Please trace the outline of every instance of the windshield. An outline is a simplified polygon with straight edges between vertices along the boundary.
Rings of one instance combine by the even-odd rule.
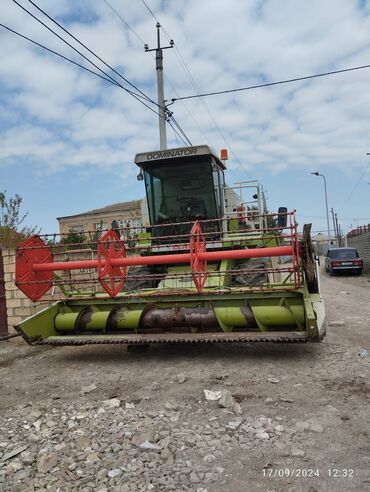
[[[335,250],[330,251],[330,257],[333,259],[349,259],[358,258],[359,256],[357,250],[353,248],[345,248],[341,249]]]
[[[187,163],[176,162],[172,163],[164,162],[153,165],[144,170],[145,180],[151,224],[164,224],[174,222],[180,222],[218,218],[216,205],[215,192],[213,185],[211,163],[209,159],[204,158],[195,162]]]

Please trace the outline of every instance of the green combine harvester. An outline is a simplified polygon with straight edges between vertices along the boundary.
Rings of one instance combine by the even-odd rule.
[[[136,154],[135,162],[139,169],[138,179],[145,181],[146,201],[143,210],[143,226],[121,230],[114,221],[110,230],[90,234],[85,245],[67,245],[35,236],[28,239],[18,248],[16,258],[16,284],[21,291],[34,301],[47,297],[47,307],[19,324],[16,329],[29,344],[70,345],[123,343],[132,345],[154,343],[264,342],[319,342],[325,334],[325,310],[319,290],[318,267],[314,257],[310,237],[310,225],[304,225],[303,234],[298,235],[295,213],[281,207],[277,213],[267,213],[262,189],[257,181],[240,183],[236,189],[226,185],[224,177],[225,165],[207,146],[195,146]]]

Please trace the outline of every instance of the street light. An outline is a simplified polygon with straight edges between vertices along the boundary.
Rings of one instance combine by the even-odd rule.
[[[326,207],[327,222],[328,238],[328,242],[330,245],[330,233],[329,214],[328,205],[327,194],[326,179],[324,175],[319,173],[318,171],[314,172],[311,172],[312,175],[320,176],[323,178],[324,182],[325,199]]]

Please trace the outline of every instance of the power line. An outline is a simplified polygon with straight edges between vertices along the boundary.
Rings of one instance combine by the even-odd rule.
[[[178,122],[176,120],[172,113],[170,117],[170,118],[175,125],[177,127],[180,132],[184,137],[187,143],[187,145],[191,146],[192,144],[191,142],[185,133],[182,129]]]
[[[16,4],[33,18],[47,29],[81,56],[97,69],[111,80],[117,85],[137,100],[146,107],[151,110],[154,114],[159,115],[156,111],[143,101],[140,99],[142,96],[136,93],[125,87],[118,82],[106,72],[103,70],[81,52],[48,26],[23,6],[16,1],[18,0],[11,0]]]
[[[53,54],[69,62],[90,73],[95,75],[100,78],[114,85],[119,86],[117,83],[84,66],[73,60],[55,51],[20,33],[3,24],[0,23],[0,27],[1,27],[20,37]]]
[[[187,146],[187,144],[183,137],[180,135],[170,122],[169,123],[169,124],[172,129],[177,136],[182,142],[184,146]]]
[[[119,83],[108,74],[96,65],[88,58],[79,51],[53,30],[23,6],[16,1],[17,0],[11,0],[28,14],[47,29],[71,48],[91,64],[101,72],[105,74],[109,79],[117,85],[119,85]],[[128,89],[123,87],[122,88],[131,94],[135,94],[133,92]]]
[[[158,19],[154,13],[147,4],[145,0],[141,0],[141,1],[145,7],[157,22],[160,23]],[[167,32],[166,34],[168,35]]]
[[[167,118],[166,120],[170,125],[173,130],[181,139],[185,145],[192,145],[190,140],[187,136],[184,131],[179,124],[175,119],[172,113],[169,112],[166,107],[164,109],[167,113]],[[123,17],[113,8],[107,0],[103,0],[106,4],[118,17],[124,24],[127,28],[131,30],[140,41],[145,45],[145,43],[139,35]],[[170,124],[170,120],[172,120],[173,124],[176,126],[180,133],[181,134],[177,133],[172,124]],[[152,13],[149,8],[144,2],[145,5],[149,10]],[[182,134],[183,138],[179,135]]]
[[[370,68],[370,64],[366,65],[358,66],[344,69],[326,72],[305,76],[299,77],[273,82],[255,85],[227,90],[217,91],[205,93],[186,96],[181,97],[172,99],[173,102],[183,100],[201,97],[205,97],[230,93],[232,93],[260,88],[268,87],[290,83],[312,79],[322,77],[365,69]]]
[[[201,99],[209,116],[220,135],[223,140],[242,170],[250,177],[249,173],[233,150],[230,144],[226,138],[212,114],[206,102],[200,94],[200,91],[185,61],[178,47],[174,45],[175,50],[175,54],[179,62],[186,74],[189,79],[191,84]],[[145,0],[141,0],[141,1],[145,7],[156,21],[160,23],[158,18],[150,8]],[[167,35],[168,39],[172,38],[162,25],[163,32]],[[172,99],[172,103],[177,100],[181,100],[184,98],[178,98],[176,99]]]
[[[195,81],[182,56],[179,49],[175,43],[174,47],[176,56],[185,73],[189,79],[193,87],[197,90],[197,87]],[[166,35],[168,39],[169,40],[173,39],[172,38],[160,22],[158,18],[150,8],[146,2],[145,0],[141,0],[142,3],[151,15],[161,26],[163,31]],[[204,131],[200,128],[198,123],[196,123],[198,127],[204,135]],[[216,128],[217,127],[217,123],[215,123]],[[212,118],[212,115],[209,116]],[[207,107],[207,111],[209,111]],[[188,108],[187,111],[189,112]]]
[[[174,118],[172,116],[171,120],[169,117],[167,120],[167,122],[175,133],[180,139],[185,146],[186,147],[192,143],[190,141],[180,126]],[[178,132],[175,127],[176,125],[179,130]]]
[[[248,172],[244,167],[240,160],[233,150],[229,142],[221,129],[218,124],[210,110],[208,105],[204,99],[205,98],[201,98],[202,101],[207,112],[215,127],[224,141],[226,145],[230,150],[230,151],[242,170],[249,176],[251,175]],[[195,90],[198,94],[200,93],[199,89],[185,61],[179,49],[175,46],[175,54],[178,54],[177,58],[182,66],[192,85]],[[165,31],[168,37],[170,35]]]
[[[103,1],[116,15],[126,26],[136,37],[144,46],[145,44],[145,43],[143,39],[140,36],[132,27],[119,13],[107,0],[103,0]]]
[[[65,28],[36,4],[33,0],[28,0],[34,7],[55,24],[73,39],[86,49],[88,52],[94,56],[102,63],[116,74],[137,91],[149,102],[157,106],[159,105],[154,101],[142,91],[138,87],[132,83],[120,73],[107,63],[98,55],[89,48],[69,31]],[[16,4],[22,6],[15,0],[13,0]],[[137,93],[136,95],[140,97]],[[44,23],[45,27],[47,27]]]
[[[59,57],[100,78],[106,81],[127,91],[125,88],[111,77],[107,78],[94,71],[67,57],[24,35],[0,23],[0,27],[5,29],[39,47]],[[191,144],[190,140],[189,140],[184,132],[181,127],[172,115],[171,116],[179,130],[184,136],[188,143],[184,139],[175,129],[169,121],[169,123],[175,134],[182,140],[185,145]],[[151,107],[147,106],[144,102],[139,100],[141,102],[152,111],[158,115]]]
[[[342,207],[348,203],[351,199],[353,195],[360,183],[364,177],[367,171],[370,166],[370,161],[364,168],[359,178],[355,184],[353,188],[347,198],[342,205]]]
[[[180,146],[179,140],[177,134],[172,126],[170,127],[172,128],[174,135],[175,139],[177,143],[177,147],[181,147]]]
[[[145,45],[145,43],[143,39],[132,27],[120,14],[117,10],[113,8],[107,0],[103,0],[106,4],[117,16],[130,31],[132,31],[139,41]],[[207,138],[203,130],[190,111],[184,103],[181,103],[186,111],[207,141]],[[164,72],[164,77],[166,81],[171,87],[173,91],[177,94],[177,92],[175,88]],[[144,2],[145,7],[147,8],[152,15],[154,15],[146,3]],[[168,33],[163,29],[163,30],[169,38]],[[155,58],[153,54],[154,53],[150,53],[153,58]],[[185,138],[190,141],[188,137]],[[157,18],[154,16],[155,20]]]

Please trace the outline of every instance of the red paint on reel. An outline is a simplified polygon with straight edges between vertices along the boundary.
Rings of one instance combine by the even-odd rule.
[[[16,279],[15,284],[27,297],[33,301],[37,301],[52,287],[53,275],[53,271],[34,271],[33,264],[41,264],[53,262],[53,256],[50,250],[44,243],[39,236],[35,235],[26,240],[17,250],[16,255]]]
[[[189,252],[160,255],[138,256],[126,256],[126,251],[124,245],[115,230],[111,229],[102,236],[98,244],[97,259],[54,262],[52,253],[38,236],[34,236],[28,239],[18,247],[16,258],[16,285],[26,296],[35,301],[39,299],[53,286],[53,271],[69,271],[81,269],[97,269],[99,282],[110,297],[114,297],[122,291],[127,272],[127,267],[143,265],[159,265],[182,264],[190,263],[193,280],[199,294],[203,291],[208,276],[207,263],[215,261],[284,256],[293,256],[294,285],[297,289],[300,285],[300,264],[298,244],[297,226],[295,220],[295,215],[291,213],[290,218],[290,245],[258,248],[206,251],[206,240],[199,221],[195,222],[191,230],[189,246]]]
[[[126,252],[124,246],[117,233],[112,228],[100,238],[98,246],[97,266],[98,270],[98,278],[100,283],[105,290],[111,297],[115,296],[122,290],[126,276],[127,268],[126,266],[112,265],[112,259],[121,259],[126,257]]]
[[[197,289],[199,293],[203,290],[207,277],[207,261],[200,259],[199,254],[206,252],[206,240],[204,235],[202,231],[200,223],[197,220],[194,224],[191,230],[190,239],[190,263],[192,272],[192,276]]]

